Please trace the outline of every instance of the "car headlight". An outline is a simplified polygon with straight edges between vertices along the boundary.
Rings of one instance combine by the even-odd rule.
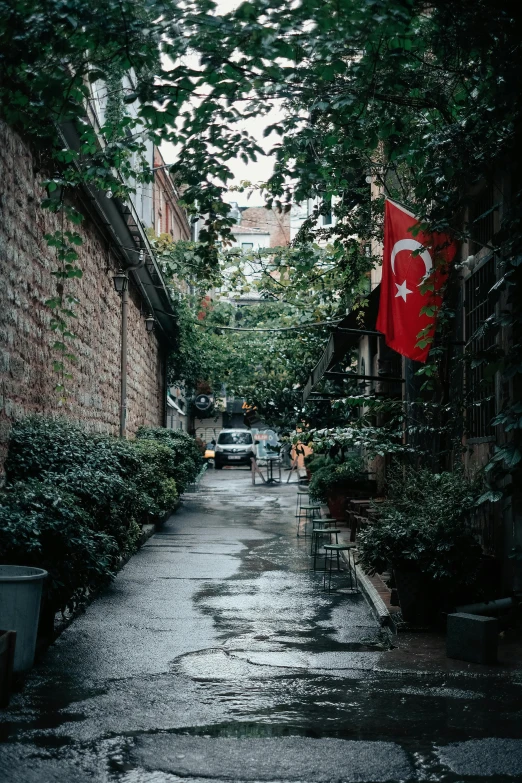
[[[220,452],[224,449],[218,445],[216,445],[214,450],[216,451],[214,452]]]

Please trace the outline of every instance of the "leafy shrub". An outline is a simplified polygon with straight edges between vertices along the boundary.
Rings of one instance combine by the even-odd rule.
[[[427,470],[409,470],[404,476],[402,471],[390,472],[388,484],[390,496],[381,504],[375,505],[377,517],[372,524],[360,532],[358,538],[359,561],[368,572],[383,571],[389,562],[396,568],[417,569],[450,588],[472,583],[476,576],[481,558],[481,549],[470,523],[472,510],[477,504],[480,493],[480,485],[468,482],[461,471],[439,473],[435,474]]]
[[[65,473],[76,467],[130,478],[139,468],[139,457],[133,450],[129,441],[121,440],[107,435],[90,433],[81,427],[61,418],[52,419],[41,416],[32,416],[15,423],[11,430],[8,456],[5,469],[8,483],[34,478],[38,478],[47,473]]]
[[[175,506],[178,498],[178,478],[182,487],[197,476],[201,462],[200,453],[192,438],[183,433],[171,433],[161,428],[142,431],[138,440],[128,441],[89,432],[65,420],[34,416],[15,423],[12,430],[6,467],[7,487],[1,494],[0,527],[0,562],[46,568],[52,576],[44,588],[47,605],[62,609],[77,602],[87,591],[101,587],[109,581],[124,557],[134,553],[141,534],[141,524],[160,519]]]
[[[104,586],[110,581],[119,563],[119,549],[115,538],[95,529],[95,523],[86,511],[79,507],[78,498],[50,484],[31,479],[25,483],[18,483],[0,492],[0,557],[2,563],[44,568],[50,573],[45,585],[45,600],[56,610],[72,606],[86,594],[87,590]]]
[[[164,428],[153,428],[141,427],[136,434],[137,441],[151,440],[159,442],[170,449],[173,455],[176,471],[175,476],[178,490],[181,494],[189,483],[194,482],[204,463],[201,452],[193,438],[184,432],[171,430]]]
[[[142,495],[141,506],[142,515],[151,519],[160,518],[173,509],[178,499],[178,495],[176,478],[180,472],[176,464],[176,458],[172,449],[158,441],[145,439],[133,441],[132,446],[139,458],[140,467],[134,478],[138,494]]]
[[[313,474],[319,470],[329,464],[332,464],[333,462],[328,456],[321,454],[317,454],[313,453],[308,455],[304,458],[304,463],[306,468]]]
[[[129,441],[102,434],[88,433],[81,427],[62,419],[48,419],[37,415],[18,422],[12,428],[6,471],[8,483],[34,478],[52,482],[77,495],[80,502],[97,521],[97,528],[116,536],[124,551],[131,551],[137,538],[136,523],[142,524],[161,517],[177,503],[179,482],[183,487],[197,471],[193,454],[200,456],[192,438],[184,433],[173,433],[174,437],[163,436],[170,431],[161,428],[146,430],[142,440]],[[148,450],[142,446],[148,437],[151,445]]]
[[[358,456],[352,456],[347,458],[341,463],[336,463],[332,461],[326,461],[322,467],[312,471],[312,478],[309,485],[309,492],[312,499],[322,502],[326,502],[329,494],[337,489],[343,488],[355,483],[362,483],[367,481],[367,473],[365,472],[363,460]],[[317,462],[312,463],[314,467],[319,463],[320,457],[317,457]]]
[[[127,557],[135,551],[141,535],[141,528],[138,523],[146,516],[147,499],[142,497],[135,484],[116,475],[86,468],[74,468],[64,473],[45,473],[42,477],[45,483],[75,496],[81,507],[89,514],[95,530],[109,534],[115,539],[122,556]]]

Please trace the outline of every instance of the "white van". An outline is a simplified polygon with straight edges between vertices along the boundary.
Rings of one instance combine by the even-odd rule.
[[[244,429],[225,429],[219,433],[215,447],[215,453],[214,460],[216,469],[221,469],[226,465],[251,465],[251,458],[256,455],[254,441],[251,431]]]

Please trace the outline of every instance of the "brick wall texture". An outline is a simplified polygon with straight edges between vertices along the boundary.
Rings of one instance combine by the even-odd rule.
[[[44,235],[59,228],[59,217],[39,207],[44,193],[39,183],[44,175],[36,170],[36,160],[21,139],[6,124],[0,123],[0,475],[7,450],[10,427],[13,420],[35,413],[51,416],[64,416],[93,430],[117,434],[119,425],[121,299],[113,288],[112,276],[118,267],[95,224],[87,217],[79,229],[84,244],[78,248],[84,278],[65,282],[65,290],[78,298],[77,317],[72,323],[77,336],[72,349],[78,360],[72,370],[73,378],[67,381],[69,392],[65,403],[61,405],[55,388],[57,377],[52,368],[53,359],[58,358],[52,348],[55,337],[49,327],[51,316],[44,302],[56,294],[56,280],[51,273],[56,266],[55,250],[48,247]],[[164,424],[164,353],[155,334],[146,332],[138,294],[131,286],[128,337],[128,432],[133,433],[141,425],[157,426]]]
[[[287,246],[290,242],[290,213],[281,213],[274,210],[263,207],[249,207],[241,211],[241,228],[258,228],[270,231],[270,247]]]

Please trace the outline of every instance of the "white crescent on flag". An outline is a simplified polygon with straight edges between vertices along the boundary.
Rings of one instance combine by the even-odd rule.
[[[398,253],[403,250],[408,250],[415,251],[423,248],[423,245],[416,240],[407,238],[408,239],[402,239],[395,243],[392,250],[390,260],[393,273],[395,276],[395,258]],[[425,249],[418,255],[424,262],[426,270],[425,275],[427,276],[430,272],[433,265],[430,253]]]

